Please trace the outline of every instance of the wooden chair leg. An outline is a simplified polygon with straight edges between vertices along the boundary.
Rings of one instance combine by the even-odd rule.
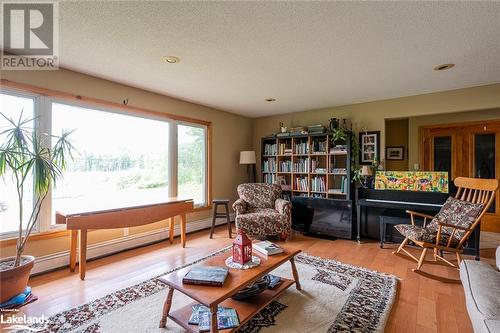
[[[218,207],[217,204],[214,204],[213,209],[213,215],[211,228],[210,233],[210,239],[214,238],[213,237],[214,230],[216,222],[217,208]]]
[[[457,262],[457,268],[459,268],[462,260],[460,254],[461,253],[456,252]]]
[[[423,265],[428,248],[423,248],[419,261],[417,265],[417,268],[415,269],[413,269],[413,271],[417,271],[420,270],[421,266]]]
[[[228,234],[229,238],[232,238],[232,234],[231,223],[229,213],[229,209],[228,204],[225,204],[226,216],[227,224]]]
[[[398,248],[394,253],[393,251],[393,254],[397,254],[402,250],[409,240],[409,238],[405,238]]]

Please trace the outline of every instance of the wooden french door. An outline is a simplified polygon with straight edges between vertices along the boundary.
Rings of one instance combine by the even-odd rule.
[[[461,176],[479,178],[493,178],[500,179],[500,120],[494,121],[477,122],[430,126],[424,126],[420,128],[420,143],[419,154],[420,164],[424,170],[435,171],[448,171],[450,176],[450,183],[457,177]],[[487,231],[500,232],[500,194],[497,190],[495,202],[482,220],[481,225],[481,230]]]

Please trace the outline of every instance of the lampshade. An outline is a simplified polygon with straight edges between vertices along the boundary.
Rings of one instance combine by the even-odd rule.
[[[364,165],[362,166],[361,175],[364,176],[371,176],[373,175],[373,171],[371,167],[372,166]]]
[[[255,151],[241,151],[240,154],[240,164],[256,164],[256,160]]]

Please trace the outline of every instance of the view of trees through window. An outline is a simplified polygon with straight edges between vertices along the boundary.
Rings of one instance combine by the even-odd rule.
[[[162,202],[169,196],[169,122],[83,108],[65,104],[53,103],[52,108],[52,133],[60,133],[63,128],[73,130],[71,138],[76,148],[74,159],[69,165],[62,181],[58,182],[52,194],[52,202],[53,212],[88,211]]]
[[[16,182],[12,174],[5,174],[0,180],[0,233],[5,233],[17,231],[19,223],[19,202],[16,187]],[[0,94],[0,111],[4,116],[0,115],[0,146],[5,140],[7,134],[3,132],[11,126],[8,119],[11,119],[17,122],[19,118],[31,120],[34,118],[34,102],[32,98],[28,98],[4,94]],[[27,178],[24,185],[23,206],[24,215],[27,216],[31,211],[33,203],[33,185],[32,178]],[[33,121],[31,121],[25,125],[27,131],[33,130]]]
[[[205,173],[206,156],[205,141],[206,129],[201,127],[197,127],[179,124],[177,128],[178,132],[178,192],[179,196],[190,197],[194,198],[194,203],[199,205],[205,203]]]

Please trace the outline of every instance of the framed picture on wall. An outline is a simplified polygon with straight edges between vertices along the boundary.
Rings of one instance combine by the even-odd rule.
[[[404,160],[404,155],[405,147],[386,147],[386,160]]]
[[[380,131],[371,131],[367,132],[363,132],[359,133],[359,142],[360,148],[359,163],[362,165],[368,165],[372,164],[375,160],[380,162]]]

